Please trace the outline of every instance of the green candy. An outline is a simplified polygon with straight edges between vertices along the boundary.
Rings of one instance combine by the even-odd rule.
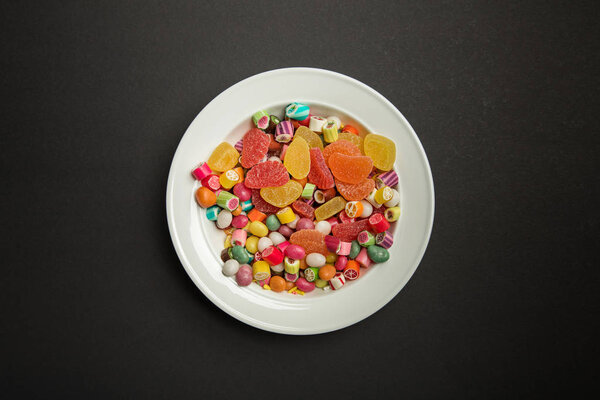
[[[349,259],[355,259],[359,253],[362,247],[361,246],[356,239],[351,243],[351,250],[348,256]]]
[[[270,214],[266,219],[265,224],[269,230],[270,231],[276,231],[280,228],[281,224],[275,214]]]
[[[313,267],[307,267],[304,272],[305,278],[308,282],[312,282],[319,279],[318,278],[319,268]]]
[[[315,286],[319,288],[322,288],[328,285],[329,284],[328,281],[327,281],[320,279],[316,279],[315,282]]]
[[[233,245],[231,252],[232,258],[239,262],[241,264],[248,264],[250,260],[250,259],[249,255],[244,246],[239,246],[235,245],[234,247]]]
[[[384,248],[377,245],[372,245],[367,248],[367,254],[370,259],[375,263],[379,263],[386,262],[389,258],[390,256],[388,250]]]

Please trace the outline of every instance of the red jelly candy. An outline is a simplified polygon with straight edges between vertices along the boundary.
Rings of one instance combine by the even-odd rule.
[[[252,202],[255,208],[259,211],[266,214],[273,214],[279,211],[279,208],[270,204],[263,199],[260,195],[260,190],[254,189],[252,192]]]
[[[252,128],[243,136],[243,143],[242,154],[240,162],[244,168],[250,168],[260,162],[266,155],[271,142],[271,138],[261,130],[256,128]]]
[[[310,170],[308,176],[308,181],[314,184],[321,189],[328,189],[334,187],[334,181],[333,176],[326,163],[323,154],[320,149],[315,147],[310,149]]]
[[[296,213],[302,217],[312,219],[310,220],[314,219],[314,208],[305,202],[300,200],[296,200],[292,205],[292,207]]]
[[[277,161],[268,161],[257,164],[248,171],[244,182],[247,187],[250,188],[278,187],[283,185],[289,181],[289,175],[286,169],[282,163]]]
[[[359,233],[364,230],[370,230],[370,227],[368,219],[363,219],[363,220],[352,222],[338,224],[333,226],[332,230],[333,236],[337,237],[343,241],[349,242],[356,239]]]

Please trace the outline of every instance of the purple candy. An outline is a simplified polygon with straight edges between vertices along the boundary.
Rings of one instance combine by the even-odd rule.
[[[276,127],[274,135],[275,141],[282,143],[288,143],[291,141],[294,134],[294,129],[293,125],[291,121],[281,121]]]
[[[236,274],[236,280],[239,286],[247,286],[251,283],[253,278],[252,273],[252,269],[249,265],[245,264],[241,265],[237,273]]]
[[[293,232],[293,230],[289,227],[286,225],[281,225],[279,229],[278,228],[278,232],[282,234],[284,237],[289,238]]]
[[[376,244],[384,248],[388,249],[393,245],[394,239],[392,234],[388,231],[383,231],[385,232],[378,233],[376,236],[375,241],[376,239]]]
[[[377,183],[378,187],[389,186],[389,187],[393,187],[397,185],[399,181],[399,180],[398,176],[396,172],[392,170],[389,171],[381,174],[376,177],[375,179]]]
[[[306,293],[311,291],[315,289],[315,285],[313,282],[309,282],[304,278],[299,278],[296,282],[296,284],[297,288]]]
[[[234,146],[235,149],[239,152],[241,152],[243,148],[243,139],[240,139]]]

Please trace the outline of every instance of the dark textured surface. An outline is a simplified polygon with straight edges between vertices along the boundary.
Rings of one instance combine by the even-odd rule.
[[[598,210],[598,13],[593,2],[396,2],[320,2],[315,4],[254,2],[245,8],[226,2],[67,2],[4,2],[0,5],[2,106],[1,165],[2,244],[0,389],[4,398],[191,398],[238,397],[259,392],[353,398],[525,398],[562,395],[591,382],[596,373],[585,364],[598,358]],[[284,66],[312,66],[334,70],[359,79],[383,94],[402,111],[418,133],[430,160],[436,188],[436,217],[429,247],[416,274],[397,297],[372,317],[339,332],[310,337],[281,336],[251,328],[226,315],[201,294],[184,272],[171,245],[164,210],[165,187],[171,158],[188,124],[210,100],[232,84],[256,73]]]

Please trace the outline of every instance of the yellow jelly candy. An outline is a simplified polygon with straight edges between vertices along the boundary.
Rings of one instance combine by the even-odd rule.
[[[365,137],[363,145],[364,145],[364,153],[371,158],[375,167],[380,170],[384,171],[388,171],[392,169],[396,158],[396,147],[394,142],[385,136],[374,134],[370,134]]]
[[[301,137],[296,137],[289,146],[286,151],[284,161],[284,165],[288,172],[296,179],[301,179],[306,177],[310,170],[310,149],[307,142]]]
[[[317,221],[327,219],[345,209],[346,204],[346,200],[341,196],[337,196],[315,209],[315,217]]]
[[[364,153],[363,144],[363,138],[359,136],[349,132],[340,132],[338,135],[338,140],[346,140],[351,142],[358,146],[358,147],[362,154],[366,154]]]
[[[314,132],[308,128],[304,126],[299,126],[295,132],[295,138],[300,137],[306,140],[310,148],[319,147],[322,151],[323,147],[323,143],[319,135]],[[287,152],[286,155],[287,157]]]
[[[260,189],[260,196],[268,203],[277,207],[282,208],[292,203],[300,197],[303,189],[302,185],[296,181],[290,180],[284,185],[277,187],[268,187]]]
[[[207,162],[209,166],[213,171],[222,172],[229,170],[235,167],[238,162],[240,156],[237,150],[230,144],[226,142],[222,142],[224,143],[219,144],[212,153]]]

